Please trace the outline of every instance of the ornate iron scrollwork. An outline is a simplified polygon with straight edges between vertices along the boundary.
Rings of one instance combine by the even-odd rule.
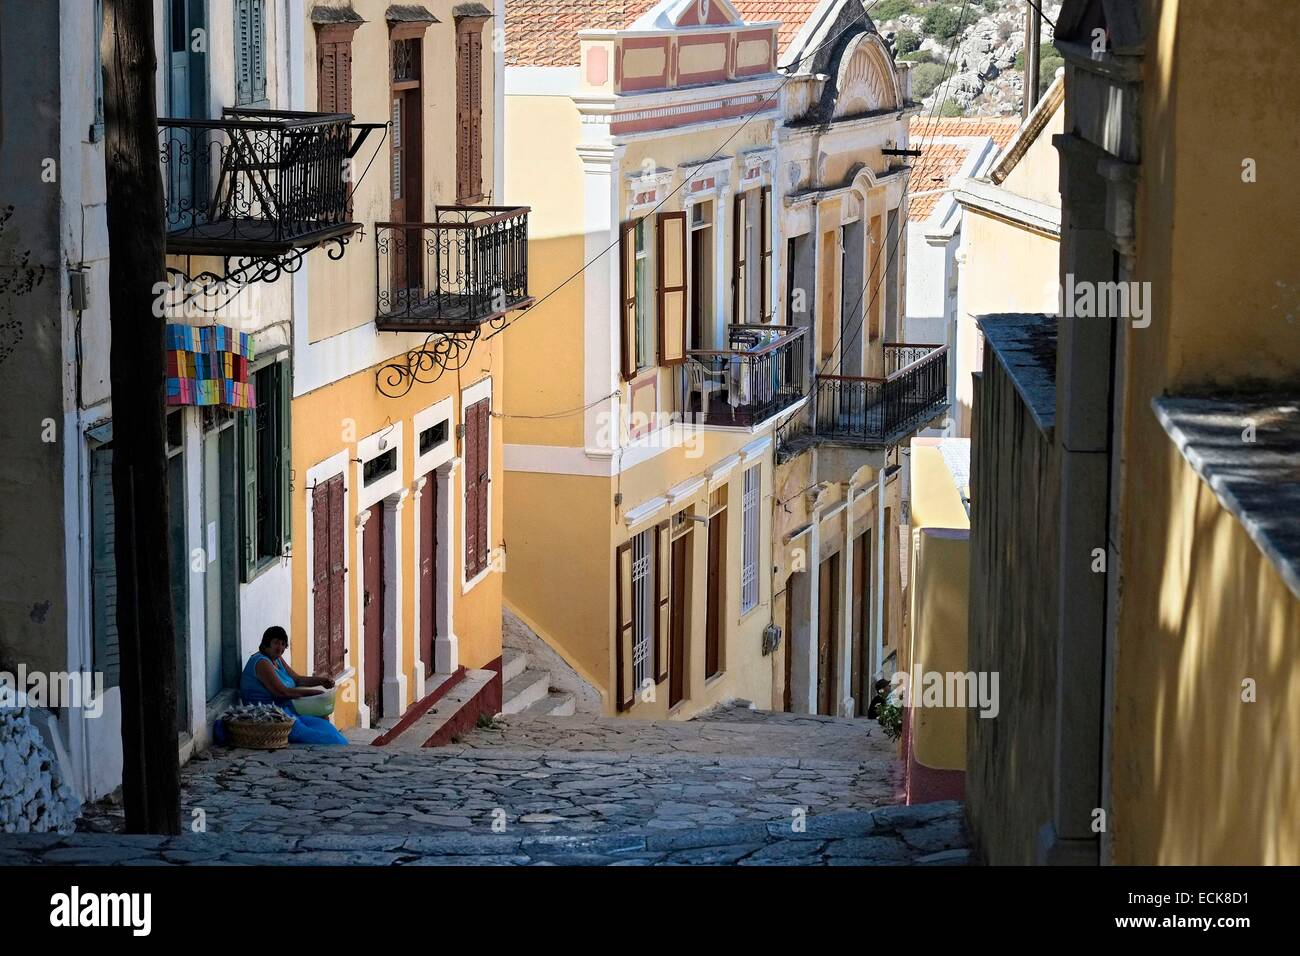
[[[478,329],[471,332],[451,333],[433,332],[428,335],[422,344],[381,367],[376,374],[376,384],[380,393],[390,398],[404,397],[416,383],[433,384],[447,371],[458,371],[464,368],[480,335]]]
[[[193,274],[182,268],[168,267],[167,274],[173,281],[169,284],[180,293],[168,301],[169,306],[197,309],[204,312],[214,312],[224,308],[227,303],[247,287],[259,282],[275,282],[284,275],[298,272],[304,264],[307,253],[318,247],[323,247],[328,258],[334,261],[341,259],[352,236],[345,235],[331,238],[315,246],[293,248],[279,254],[260,256],[223,256],[221,271],[206,270]],[[207,304],[216,297],[223,297],[223,301],[215,305]]]

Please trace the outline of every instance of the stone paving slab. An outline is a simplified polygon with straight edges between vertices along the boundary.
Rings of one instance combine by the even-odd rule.
[[[297,838],[213,832],[172,837],[138,837],[121,834],[9,835],[0,838],[0,866],[80,863],[106,865],[400,866],[535,865],[588,866],[613,865],[762,865],[781,866],[968,865],[972,860],[966,845],[961,804],[950,802],[922,807],[835,813],[807,820],[807,829],[777,824],[695,828],[679,833],[633,832],[593,835],[554,834],[536,835],[479,833],[405,837],[383,834],[349,836],[321,835]]]
[[[969,858],[960,804],[899,807],[901,774],[894,747],[871,721],[764,714],[733,706],[694,722],[654,722],[591,718],[506,718],[495,728],[478,728],[450,747],[409,749],[367,746],[290,748],[275,752],[217,749],[195,757],[182,771],[184,822],[200,819],[207,830],[171,838],[120,836],[121,816],[98,807],[72,836],[0,837],[0,864],[81,863],[191,865],[769,865],[964,864]]]

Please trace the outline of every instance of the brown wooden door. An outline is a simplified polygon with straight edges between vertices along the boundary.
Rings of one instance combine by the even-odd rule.
[[[436,519],[438,503],[438,483],[434,474],[429,473],[422,492],[419,516],[420,566],[419,570],[420,608],[420,647],[426,678],[434,674],[434,649],[437,615],[437,540]]]
[[[707,593],[706,616],[706,659],[705,678],[709,678],[720,672],[722,666],[721,655],[721,643],[725,634],[724,618],[725,600],[725,510],[710,517],[708,525],[708,561],[706,583]]]
[[[384,670],[383,647],[384,613],[383,550],[383,502],[373,505],[363,530],[363,546],[362,565],[364,586],[363,591],[363,620],[365,656],[364,669],[364,702],[370,709],[372,723],[383,717],[382,698],[382,685]]]
[[[839,555],[835,554],[823,562],[819,579],[819,612],[817,694],[819,714],[831,715],[835,713],[835,699],[836,669],[835,651],[838,632],[837,621],[838,617],[836,597],[839,591]]]
[[[343,494],[343,475],[338,475],[315,486],[312,491],[313,503],[313,613],[314,617],[313,640],[316,673],[337,676],[344,668],[344,598],[345,576]]]
[[[488,536],[488,513],[490,505],[490,399],[482,399],[465,409],[464,416],[466,427],[463,450],[465,465],[465,579],[469,580],[486,569],[490,551]]]
[[[853,573],[854,585],[852,590],[854,603],[853,624],[851,690],[857,715],[865,715],[872,689],[870,678],[865,671],[870,657],[865,650],[870,636],[869,615],[870,599],[869,532],[865,532],[854,538]]]
[[[672,571],[671,612],[669,706],[674,706],[685,698],[687,646],[688,577],[687,573],[688,551],[692,536],[686,533],[672,542]]]

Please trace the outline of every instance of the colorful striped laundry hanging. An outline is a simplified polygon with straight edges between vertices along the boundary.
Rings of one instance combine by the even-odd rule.
[[[191,405],[201,406],[224,405],[235,408],[250,409],[255,406],[255,389],[249,378],[249,369],[255,354],[251,335],[218,325],[199,327],[169,323],[166,327],[167,370],[166,385],[166,404],[170,406]]]

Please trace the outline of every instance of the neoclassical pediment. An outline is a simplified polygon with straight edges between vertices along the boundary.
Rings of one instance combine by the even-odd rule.
[[[879,37],[873,33],[863,33],[851,42],[841,57],[836,84],[837,94],[832,116],[836,119],[898,108],[902,103],[891,58]]]

